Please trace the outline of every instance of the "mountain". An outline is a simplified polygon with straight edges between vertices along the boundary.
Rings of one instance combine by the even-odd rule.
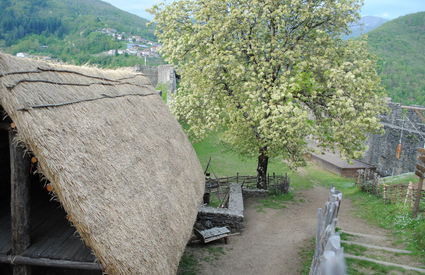
[[[21,52],[37,55],[47,55],[67,62],[79,64],[89,62],[93,60],[102,58],[94,55],[113,49],[125,49],[125,44],[104,31],[112,29],[119,33],[124,33],[129,36],[134,35],[140,36],[147,40],[154,41],[153,26],[147,26],[148,21],[133,14],[121,10],[105,2],[97,0],[0,0],[0,48],[4,51],[14,54]],[[116,56],[116,60],[125,58]]]
[[[394,101],[406,104],[412,104],[425,105],[425,12],[420,12],[397,18],[386,23],[374,30],[368,33],[368,44],[371,52],[375,54],[378,58],[378,72],[387,91]]]
[[[364,16],[357,22],[350,25],[351,33],[351,34],[343,38],[347,39],[357,37],[363,34],[365,34],[375,29],[383,24],[389,20],[380,17],[372,16]]]

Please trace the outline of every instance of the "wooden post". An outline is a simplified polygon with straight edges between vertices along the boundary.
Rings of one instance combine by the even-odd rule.
[[[413,208],[413,217],[416,217],[419,211],[420,203],[422,196],[422,190],[424,182],[425,158],[425,148],[421,148],[417,150],[420,154],[418,158],[418,162],[416,166],[416,170],[415,173],[419,178],[418,186]]]
[[[424,179],[425,178],[421,177],[418,184],[418,188],[416,194],[416,196],[413,209],[413,217],[416,217],[419,211],[420,203],[422,195],[422,191],[424,180]]]
[[[12,255],[19,255],[25,251],[30,245],[30,161],[28,157],[25,153],[25,149],[16,143],[15,139],[16,135],[16,129],[10,129],[9,134],[10,159],[11,173],[11,233]],[[31,274],[31,267],[24,265],[13,265],[13,275],[27,275]]]
[[[238,184],[239,182],[239,172],[237,172],[236,180]]]

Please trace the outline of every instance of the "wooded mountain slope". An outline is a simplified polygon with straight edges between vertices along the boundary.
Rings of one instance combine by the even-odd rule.
[[[106,50],[120,48],[123,44],[116,41],[107,35],[96,31],[105,28],[113,28],[120,32],[138,35],[150,40],[154,40],[153,27],[147,27],[147,20],[119,9],[105,2],[97,0],[0,0],[0,48],[10,53],[25,52],[40,55],[47,55],[61,59],[61,60],[78,64],[88,62],[92,55]]]
[[[378,56],[378,72],[382,79],[383,84],[393,101],[409,104],[425,105],[425,12],[420,12],[400,17],[384,24],[378,28],[368,33],[368,42],[371,51]]]

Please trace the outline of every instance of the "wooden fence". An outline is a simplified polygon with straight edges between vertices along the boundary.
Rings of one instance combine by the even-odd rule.
[[[231,183],[237,183],[242,185],[242,187],[253,189],[255,189],[257,184],[257,176],[245,176],[237,174],[237,176],[223,177],[212,179],[207,179],[207,188],[227,187]],[[289,193],[290,179],[287,174],[283,175],[276,175],[274,172],[271,176],[270,173],[266,178],[266,189],[273,192],[280,193]]]
[[[310,270],[310,275],[346,275],[346,268],[343,250],[339,234],[335,230],[336,228],[337,218],[342,198],[342,193],[338,191],[333,186],[330,190],[329,198],[325,205],[324,209],[318,208],[317,217],[316,246]]]
[[[420,191],[417,183],[408,182],[404,183],[394,184],[386,184],[383,180],[379,175],[371,171],[366,169],[367,170],[359,170],[357,179],[356,184],[361,190],[361,191],[369,193],[381,198],[387,203],[398,203],[403,204],[408,207],[414,207],[415,202],[417,197],[420,196],[420,200],[425,202],[425,190]]]

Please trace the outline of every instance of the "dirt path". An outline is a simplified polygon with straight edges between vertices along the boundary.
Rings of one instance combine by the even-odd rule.
[[[259,212],[255,201],[248,201],[245,207],[245,229],[241,235],[232,237],[229,244],[225,245],[220,243],[212,244],[212,248],[221,250],[220,255],[201,262],[199,274],[208,275],[238,275],[263,274],[272,275],[279,274],[286,275],[299,274],[302,267],[298,252],[314,237],[316,226],[316,212],[318,207],[323,207],[328,195],[328,189],[318,186],[297,192],[294,201],[286,203],[287,208],[276,210],[267,208]],[[347,231],[383,236],[385,240],[377,240],[380,245],[395,246],[385,236],[390,235],[385,230],[371,225],[356,216],[351,201],[345,197],[342,203],[339,215],[338,226]]]
[[[242,235],[231,238],[230,244],[225,246],[218,244],[223,247],[225,255],[223,255],[216,260],[202,263],[200,274],[231,275],[265,274],[269,275],[280,274],[299,274],[300,268],[300,260],[298,256],[299,250],[306,242],[314,236],[316,224],[316,214],[317,208],[322,207],[327,198],[328,190],[322,187],[315,187],[310,189],[298,192],[295,197],[295,201],[288,202],[287,208],[277,210],[273,209],[264,209],[266,212],[259,212],[255,206],[255,202],[249,201],[245,207],[245,229]]]

